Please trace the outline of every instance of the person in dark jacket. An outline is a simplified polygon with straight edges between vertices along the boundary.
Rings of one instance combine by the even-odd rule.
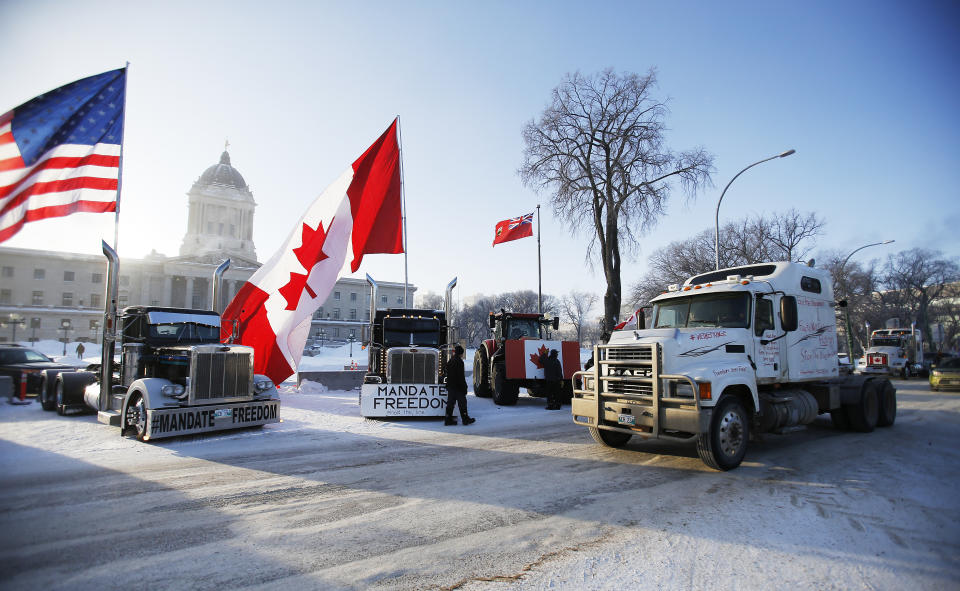
[[[560,400],[561,384],[563,377],[563,373],[562,366],[558,357],[558,351],[553,348],[543,362],[544,376],[546,383],[546,390],[548,402],[546,409],[551,410],[557,410],[561,408]]]
[[[462,423],[467,426],[476,420],[468,416],[466,399],[467,389],[463,360],[464,348],[457,343],[454,350],[454,354],[447,362],[445,366],[447,394],[448,394],[444,426],[456,425],[457,421],[453,417],[454,405],[458,405]]]

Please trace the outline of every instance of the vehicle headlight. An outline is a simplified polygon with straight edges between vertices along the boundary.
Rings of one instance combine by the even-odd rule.
[[[176,396],[180,395],[184,393],[184,386],[177,384],[168,384],[161,387],[161,394],[168,396]]]
[[[941,376],[941,372],[938,370],[933,370],[931,373],[931,375],[935,377],[939,377]]]
[[[692,387],[689,383],[685,382],[674,382],[673,395],[677,397],[694,397],[694,392]]]
[[[260,379],[254,381],[254,388],[257,393],[261,393],[268,390],[273,389],[274,385],[272,381],[268,379]]]

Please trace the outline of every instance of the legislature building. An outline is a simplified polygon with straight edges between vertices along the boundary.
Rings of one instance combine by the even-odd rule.
[[[142,259],[120,258],[118,306],[144,305],[212,309],[212,278],[215,270],[227,257],[232,261],[224,276],[222,310],[245,282],[260,267],[252,238],[255,203],[251,190],[224,150],[218,163],[207,168],[194,183],[187,195],[189,211],[187,226],[178,256],[169,257],[154,251]],[[101,256],[0,246],[0,343],[43,340],[96,341],[100,335],[104,305],[106,258]],[[363,279],[341,278],[314,317],[307,343],[361,341],[370,315],[370,288]],[[404,306],[404,283],[378,282],[378,308]],[[407,306],[412,306],[414,286],[407,286]]]

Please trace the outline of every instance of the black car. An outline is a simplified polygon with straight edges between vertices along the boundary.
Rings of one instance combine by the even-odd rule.
[[[56,362],[44,355],[34,350],[16,345],[0,345],[0,375],[10,376],[13,383],[13,391],[15,396],[20,396],[22,375],[26,374],[26,394],[31,395],[40,395],[42,387],[42,371],[50,369],[55,370],[75,370],[74,366]]]

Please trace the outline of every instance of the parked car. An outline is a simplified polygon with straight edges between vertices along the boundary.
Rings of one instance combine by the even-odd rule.
[[[74,370],[74,366],[57,362],[34,350],[17,345],[3,344],[0,348],[0,375],[10,376],[13,382],[13,389],[14,395],[20,395],[22,375],[26,375],[26,394],[31,395],[40,395],[42,384],[42,371],[47,369]]]
[[[929,378],[929,382],[931,390],[936,391],[943,389],[960,389],[960,357],[952,357],[943,359],[938,363],[932,366]]]

